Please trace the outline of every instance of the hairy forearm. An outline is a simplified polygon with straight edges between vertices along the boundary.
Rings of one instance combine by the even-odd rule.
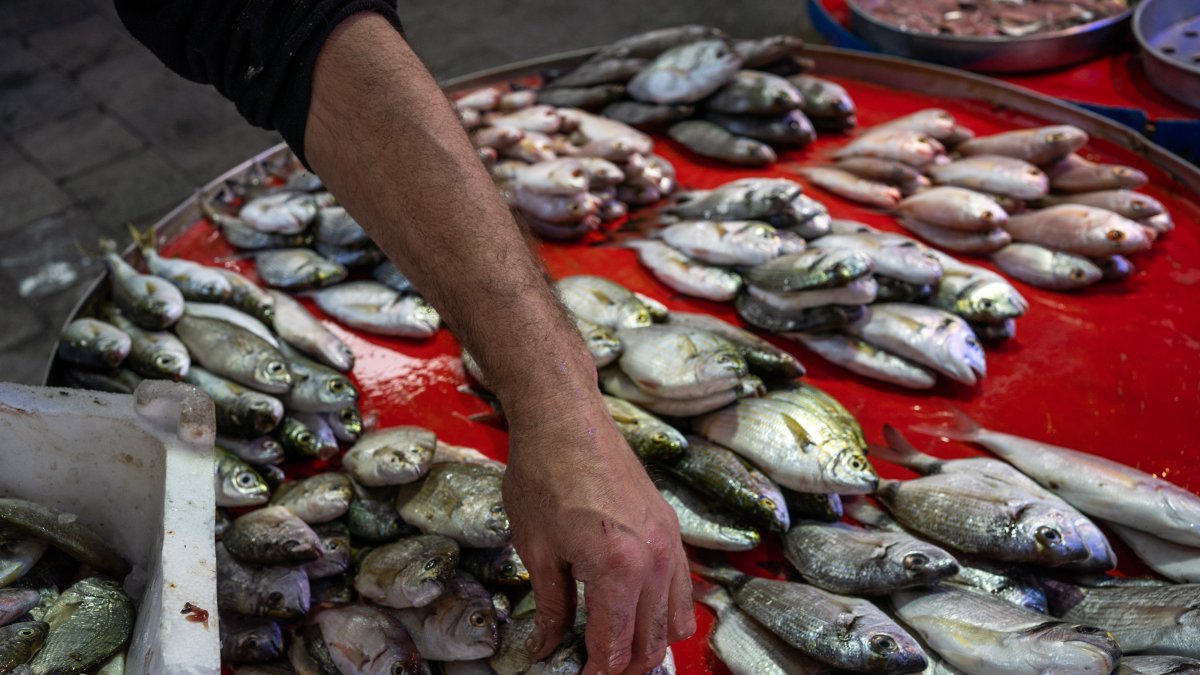
[[[510,415],[563,396],[596,397],[594,368],[578,334],[557,301],[533,252],[477,156],[453,109],[421,62],[386,19],[363,13],[347,20],[330,36],[317,61],[305,139],[308,160],[329,187],[395,263],[410,277],[475,357]]]

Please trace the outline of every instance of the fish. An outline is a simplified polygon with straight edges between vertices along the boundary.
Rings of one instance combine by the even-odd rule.
[[[1094,455],[984,428],[964,413],[954,410],[949,419],[913,428],[921,432],[979,444],[1009,463],[1086,515],[1149,532],[1160,538],[1187,546],[1200,547],[1200,498],[1177,485],[1134,468]]]
[[[281,339],[291,346],[327,366],[342,372],[349,372],[354,366],[354,353],[348,346],[298,302],[288,295],[277,291],[270,291],[274,301],[274,313],[272,326]]]
[[[295,412],[284,417],[275,432],[276,437],[287,452],[320,461],[326,461],[333,458],[338,453],[339,447],[332,431],[321,417],[315,414]]]
[[[975,155],[946,164],[930,166],[928,172],[933,181],[938,184],[949,185],[1026,200],[1040,199],[1048,194],[1050,183],[1047,174],[1032,164],[1016,158],[992,155]]]
[[[457,110],[462,111],[466,110],[489,111],[498,107],[502,93],[500,89],[496,87],[485,87],[467,93],[453,101]]]
[[[503,472],[490,467],[469,463],[440,463],[433,466],[422,480],[399,487],[396,500],[397,509],[404,521],[426,532],[448,536],[465,546],[484,548],[506,545],[511,540],[512,532],[500,491]]]
[[[639,261],[667,286],[683,294],[719,302],[733,300],[742,284],[741,276],[725,269],[698,262],[665,243],[655,240],[632,240],[624,243],[625,247],[636,251]]]
[[[514,163],[493,167],[493,177],[504,180],[508,185],[517,186],[538,194],[570,197],[588,189],[590,182],[588,167],[582,159],[565,157],[529,165]],[[498,170],[504,165],[504,171]]]
[[[40,591],[33,589],[9,588],[0,588],[0,627],[5,626],[20,618],[39,604],[41,597]],[[0,547],[5,546],[0,543]]]
[[[724,39],[709,39],[673,47],[660,54],[645,68],[632,77],[627,84],[628,95],[637,100],[661,104],[694,103],[712,94],[734,77],[741,66],[741,59]]]
[[[833,154],[836,160],[854,157],[868,157],[898,161],[919,168],[929,165],[946,152],[944,146],[935,139],[925,134],[909,129],[887,127],[867,131]]]
[[[707,589],[697,589],[698,600],[713,609],[716,614],[716,623],[708,638],[708,645],[733,675],[824,675],[833,673],[833,669],[813,659],[772,632],[736,606],[728,591],[718,586]]]
[[[655,484],[663,498],[676,514],[683,543],[705,549],[727,551],[744,551],[756,548],[762,539],[756,530],[740,524],[736,518],[715,507],[689,488],[667,477],[657,477]]]
[[[1005,229],[995,228],[985,232],[967,232],[936,226],[922,221],[910,216],[903,216],[897,221],[907,230],[940,248],[958,253],[973,254],[989,254],[1001,249],[1011,243],[1013,238]]]
[[[674,399],[658,397],[642,389],[627,375],[617,367],[611,366],[600,371],[599,376],[602,390],[611,396],[636,404],[654,414],[675,417],[691,417],[721,408],[743,397],[759,395],[765,390],[762,380],[755,376],[749,375],[739,380],[735,386],[712,394],[695,398]]]
[[[47,542],[26,533],[22,530],[0,523],[0,590],[20,580],[34,568],[45,553],[48,546]]]
[[[153,379],[166,379],[179,380],[184,378],[191,366],[191,357],[187,348],[180,340],[170,333],[161,331],[146,331],[130,320],[113,303],[101,303],[98,311],[103,319],[131,338],[130,351],[122,363],[125,367],[141,376]]]
[[[109,240],[101,240],[103,258],[110,278],[112,298],[121,311],[140,327],[149,330],[162,330],[171,326],[184,314],[184,298],[179,289],[168,280],[158,276],[141,274],[117,254],[115,243]]]
[[[1089,137],[1083,130],[1071,125],[1055,125],[1031,129],[1026,129],[1011,131],[970,139],[956,146],[955,151],[965,156],[984,155],[999,155],[1013,157],[1038,165],[1046,165],[1057,161],[1075,152],[1087,144]]]
[[[440,324],[440,317],[435,309],[419,296],[403,295],[379,282],[365,281],[355,281],[312,292],[311,296],[321,310],[339,322],[349,327],[376,334],[420,339],[430,337],[436,332]]]
[[[1138,220],[1139,223],[1150,230],[1153,230],[1156,234],[1160,236],[1174,230],[1175,226],[1174,220],[1169,213],[1164,212],[1159,214]]]
[[[272,322],[274,307],[274,298],[269,293],[241,275],[229,270],[218,268],[230,282],[233,290],[227,303],[245,313],[254,316],[261,321]]]
[[[883,209],[893,209],[900,203],[902,196],[899,189],[887,184],[865,179],[838,168],[822,166],[802,167],[794,169],[796,173],[806,178],[815,185],[841,197],[870,206]]]
[[[707,111],[704,116],[706,120],[719,126],[727,132],[736,136],[746,137],[768,144],[782,146],[804,146],[816,139],[816,134],[811,121],[798,108],[772,116],[736,115]]]
[[[1029,303],[1004,277],[988,269],[964,263],[940,251],[930,249],[931,254],[942,264],[943,277],[935,289],[931,304],[945,311],[950,312],[971,321],[998,322],[1023,316],[1029,310]]]
[[[133,602],[116,581],[94,577],[87,577],[77,582],[63,592],[47,611],[43,620],[50,627],[41,648],[29,663],[34,675],[73,674],[83,672],[107,659],[124,646],[130,638],[134,626],[135,610]]]
[[[319,242],[342,247],[361,247],[371,243],[370,237],[362,227],[342,206],[325,206],[319,209],[313,222],[313,229],[315,240]]]
[[[530,582],[530,573],[513,547],[509,546],[489,549],[463,549],[460,553],[460,563],[463,570],[471,574],[482,583],[507,587],[527,587]]]
[[[86,368],[117,368],[127,357],[132,347],[132,340],[129,335],[109,323],[89,318],[81,318],[71,322],[62,331],[56,353],[61,360]]]
[[[766,166],[776,161],[777,156],[771,146],[758,140],[733,134],[721,126],[705,120],[692,119],[674,123],[667,131],[669,137],[697,154],[739,166],[756,167]]]
[[[929,188],[930,182],[920,170],[902,162],[871,157],[849,157],[835,162],[834,167],[868,180],[889,184],[900,188],[902,193],[906,195],[912,192],[917,188]]]
[[[812,658],[831,666],[862,672],[911,673],[924,671],[928,661],[919,645],[907,632],[868,601],[827,592],[810,585],[752,577],[727,567],[714,568],[692,563],[693,571],[726,587],[738,607],[786,642]]]
[[[1108,674],[1115,668],[1120,659],[1120,649],[1113,637],[1102,628],[1049,620],[1046,616],[997,599],[947,586],[938,588],[902,590],[892,594],[892,602],[900,619],[918,633],[933,650],[954,667],[973,673],[1039,673]]]
[[[665,243],[700,262],[715,265],[758,265],[777,257],[782,243],[774,227],[758,221],[682,221],[665,227],[658,235]]]
[[[769,178],[745,178],[725,183],[712,191],[695,191],[681,195],[676,202],[667,206],[663,213],[681,220],[763,220],[790,207],[795,200],[802,195],[803,186],[789,179]]]
[[[733,41],[733,47],[743,62],[743,68],[756,68],[760,66],[765,66],[798,53],[804,48],[804,42],[801,38],[791,35],[775,35],[757,39],[739,39]]]
[[[201,318],[215,319],[227,322],[252,333],[274,347],[278,348],[279,341],[275,334],[256,318],[233,307],[221,304],[189,302],[185,306],[185,314]]]
[[[679,457],[671,461],[663,462],[660,466],[688,487],[716,501],[722,508],[745,522],[772,532],[785,532],[789,525],[789,512],[780,488],[763,473],[736,453],[699,437],[687,437],[687,447]]]
[[[21,669],[39,650],[44,644],[49,628],[45,622],[39,621],[24,621],[0,628],[0,672],[18,674],[33,672]]]
[[[460,555],[459,547],[454,540],[440,535],[424,534],[406,537],[370,550],[360,561],[354,580],[355,589],[364,597],[383,606],[398,608],[422,607],[431,603],[446,590],[447,583],[455,574]]]
[[[353,493],[352,481],[346,475],[338,473],[321,473],[300,480],[285,482],[276,489],[270,500],[271,505],[286,507],[308,524],[324,523],[339,518],[348,511]]]
[[[798,235],[805,239],[815,239],[829,232],[829,212],[824,204],[803,194],[797,194],[789,203],[776,211],[767,215],[765,221],[777,228],[777,234],[782,237],[788,232]],[[799,245],[798,250],[789,252],[797,252],[804,247]]]
[[[735,387],[749,372],[745,361],[732,343],[712,333],[678,326],[657,325],[648,327],[618,330],[618,336],[623,346],[623,352],[618,361],[621,370],[646,392],[659,398],[690,399],[706,396]]]
[[[682,453],[688,444],[682,433],[630,402],[610,396],[603,396],[606,407],[618,428],[636,454],[644,461],[655,461],[673,458]]]
[[[708,39],[722,38],[726,35],[719,28],[695,24],[687,24],[652,30],[620,39],[601,49],[590,61],[592,62],[609,58],[653,58],[674,47]]]
[[[572,108],[597,109],[608,103],[624,99],[627,90],[624,85],[611,83],[572,88],[564,87],[558,87],[541,90],[537,92],[537,103]]]
[[[574,88],[626,82],[648,65],[649,61],[645,58],[608,57],[592,59],[561,75],[552,79],[543,88],[552,89],[562,87]]]
[[[788,79],[802,95],[804,113],[810,117],[829,118],[843,118],[853,115],[856,109],[854,102],[845,88],[838,84],[829,80],[801,74],[792,76]]]
[[[1164,214],[1166,210],[1160,201],[1148,195],[1127,189],[1112,189],[1070,194],[1049,195],[1045,200],[1049,205],[1070,204],[1079,204],[1108,210],[1130,220],[1143,220]]]
[[[293,379],[286,360],[278,350],[251,332],[224,321],[190,316],[185,315],[176,325],[176,333],[194,359],[201,365],[215,374],[269,394],[284,394],[292,387]]]
[[[580,145],[581,155],[623,161],[633,154],[649,155],[654,146],[651,137],[621,122],[576,109],[570,109],[570,115],[578,121],[578,129],[571,134],[571,140]]]
[[[271,506],[246,513],[235,519],[222,538],[226,550],[236,559],[244,563],[261,565],[306,563],[322,557],[321,543],[317,533],[289,510],[280,506]]]
[[[283,632],[274,620],[258,617],[247,617],[231,612],[222,612],[219,621],[221,652],[221,660],[234,663],[265,663],[279,658],[284,654]]]
[[[969,190],[952,186],[938,186],[919,192],[904,199],[897,207],[898,212],[933,226],[968,232],[986,233],[1003,226],[1008,220],[1008,213],[994,201],[985,195]]]
[[[110,371],[93,371],[80,368],[66,368],[63,373],[63,377],[68,386],[77,389],[95,390],[130,395],[134,393],[143,380],[141,376],[126,368],[120,368]]]
[[[356,404],[360,395],[358,390],[348,377],[335,370],[304,357],[290,346],[281,345],[281,352],[288,361],[288,366],[293,378],[291,390],[279,397],[289,411],[300,413],[329,413],[343,410]]]
[[[130,565],[116,550],[89,526],[79,522],[76,516],[39,503],[13,497],[0,498],[0,525],[51,544],[79,561],[116,578],[123,578],[130,572]]]
[[[1101,190],[1134,189],[1140,188],[1149,182],[1149,178],[1144,172],[1132,167],[1111,164],[1095,163],[1077,154],[1072,154],[1047,168],[1050,187],[1057,192],[1092,192]]]
[[[834,333],[814,333],[792,332],[782,334],[786,338],[795,340],[827,360],[862,376],[912,389],[928,389],[933,387],[937,382],[935,373],[923,366],[874,346],[860,338]]]
[[[572,314],[571,318],[583,339],[596,367],[600,368],[608,365],[618,358],[622,350],[622,346],[613,329],[593,322],[581,316]]]
[[[774,390],[761,399],[742,399],[735,405],[702,417],[693,425],[698,435],[734,451],[757,466],[780,486],[803,492],[838,492],[844,494],[872,493],[878,483],[878,477],[866,458],[866,445],[859,426],[850,413],[835,400],[815,387],[800,382],[795,390]]]
[[[778,375],[788,378],[801,376],[805,372],[802,364],[790,353],[746,330],[711,315],[676,311],[669,314],[668,324],[702,330],[718,335],[733,344],[738,350],[747,364],[749,369],[764,375]]]
[[[293,291],[327,287],[338,283],[345,279],[348,273],[346,267],[326,258],[312,249],[301,247],[296,248],[272,249],[259,252],[255,255],[257,273],[264,283],[274,288]]]
[[[189,260],[163,256],[158,253],[155,243],[155,235],[152,231],[142,234],[130,225],[130,230],[134,241],[150,274],[167,280],[176,286],[187,301],[214,303],[224,302],[232,294],[232,286],[228,278],[217,269]]]
[[[284,407],[278,398],[245,387],[199,367],[195,366],[190,368],[184,380],[207,394],[214,402],[217,426],[222,433],[249,436],[259,436],[275,430],[284,418]]]
[[[626,100],[608,103],[602,110],[600,114],[636,128],[643,129],[663,126],[692,117],[695,112],[694,106],[686,104],[657,104]]]
[[[755,286],[748,287],[748,296],[776,311],[786,314],[796,313],[828,305],[863,305],[876,301],[878,286],[873,276],[866,276],[838,287],[779,293],[763,290]]]
[[[529,132],[544,134],[554,134],[560,131],[563,123],[563,118],[555,107],[547,105],[536,105],[522,109],[492,114],[485,117],[485,122],[495,127],[507,127]]]
[[[415,287],[405,274],[398,269],[395,264],[389,261],[384,261],[372,270],[371,276],[375,280],[402,294],[416,292]],[[337,365],[327,363],[333,367]],[[302,348],[297,345],[292,345]]]
[[[744,277],[749,284],[761,290],[779,293],[786,293],[845,286],[870,274],[875,269],[871,257],[859,251],[832,247],[825,248],[815,247],[793,254],[781,256],[745,271]]]
[[[993,254],[991,259],[1005,274],[1036,287],[1052,290],[1066,291],[1084,288],[1100,281],[1103,275],[1101,269],[1085,257],[1046,248],[1033,244],[1013,243]]]
[[[742,70],[735,73],[731,79],[705,101],[706,108],[721,113],[741,115],[768,115],[784,113],[801,108],[803,101],[801,93],[785,78],[765,72],[752,70]]]
[[[902,303],[887,303],[867,307],[864,316],[846,327],[846,332],[879,348],[932,369],[949,378],[967,385],[973,385],[986,374],[986,358],[982,348],[970,327],[961,318],[938,309]]]
[[[398,609],[391,612],[408,630],[422,655],[430,660],[464,660],[488,658],[495,654],[498,646],[497,617],[490,593],[476,580],[465,572],[460,572],[447,580],[445,591],[427,606]]]
[[[346,515],[346,524],[352,536],[375,544],[391,542],[402,536],[415,533],[415,529],[403,522],[395,508],[395,488],[367,488],[353,484],[353,496]]]
[[[314,615],[313,621],[319,630],[331,661],[339,673],[357,673],[383,675],[395,673],[428,674],[430,670],[409,633],[398,619],[388,612],[368,604],[324,609]]]
[[[1048,614],[1048,605],[1045,592],[1040,582],[1032,571],[1022,565],[1009,565],[988,561],[981,558],[959,555],[960,568],[959,573],[945,582],[962,589],[986,595],[1006,601],[1017,606],[1044,614]]]
[[[216,507],[240,507],[266,504],[271,494],[270,488],[260,474],[250,465],[228,452],[217,448],[214,466],[214,475]]]
[[[880,274],[876,274],[875,279],[877,287],[876,302],[888,302],[919,303],[927,300],[933,295],[933,286],[929,284],[915,284]]]
[[[378,487],[411,483],[426,474],[433,463],[437,440],[433,431],[415,426],[403,426],[371,431],[362,436],[344,455],[342,461],[344,469],[356,483],[365,487]]]
[[[773,332],[820,331],[831,331],[841,328],[862,317],[864,310],[864,306],[834,305],[826,305],[800,311],[782,311],[748,294],[742,294],[734,301],[739,316],[752,325]]]
[[[881,237],[868,233],[828,234],[809,243],[813,248],[858,251],[870,257],[875,275],[882,275],[915,285],[936,284],[942,277],[942,265],[935,255],[924,246],[912,240],[900,237]]]
[[[1162,654],[1200,658],[1200,627],[1195,620],[1200,609],[1200,584],[1173,584],[1149,587],[1137,586],[1086,587],[1054,579],[1043,579],[1042,584],[1046,591],[1051,614],[1069,622],[1101,626],[1110,631],[1123,652]]]
[[[328,199],[301,192],[280,191],[252,199],[242,206],[238,214],[239,219],[257,231],[267,233],[290,235],[298,234],[307,228],[317,216],[318,210]]]
[[[500,675],[520,675],[527,672],[534,663],[534,659],[527,646],[535,625],[535,619],[532,613],[525,615],[514,613],[513,618],[498,626],[498,647],[496,652],[488,661],[489,666]],[[533,597],[531,592],[528,597]]]
[[[306,232],[289,235],[259,231],[240,218],[219,211],[206,200],[202,199],[197,202],[201,212],[220,232],[223,238],[238,250],[249,251],[312,245],[313,237]]]
[[[1182,675],[1200,672],[1200,660],[1176,656],[1144,655],[1123,657],[1119,668],[1114,675],[1168,675],[1177,674]]]
[[[1103,281],[1119,281],[1131,276],[1137,270],[1129,259],[1124,256],[1118,255],[1107,256],[1095,258],[1091,258],[1091,262],[1097,266],[1101,271]]]
[[[928,108],[897,118],[878,126],[883,128],[909,130],[927,135],[939,141],[943,141],[953,138],[957,124],[954,116],[944,110],[936,108]]]
[[[1137,557],[1158,574],[1180,584],[1200,583],[1200,549],[1186,546],[1158,538],[1153,534],[1110,522],[1106,524],[1109,530],[1113,532],[1133,550]]]
[[[1149,249],[1151,243],[1141,226],[1110,211],[1082,205],[1066,204],[1014,216],[1004,226],[1014,240],[1036,244],[1085,256],[1095,257],[1136,252]]]
[[[331,263],[349,268],[373,267],[385,260],[386,256],[380,248],[373,244],[368,244],[359,248],[351,248],[341,247],[318,241],[314,247],[317,253]]]
[[[288,566],[254,566],[241,563],[229,554],[222,542],[216,544],[218,602],[222,610],[231,611],[248,616],[264,617],[285,620],[302,619],[310,610],[310,589],[307,576],[301,568]]]

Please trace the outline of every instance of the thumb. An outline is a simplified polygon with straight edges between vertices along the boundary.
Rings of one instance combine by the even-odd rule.
[[[541,660],[549,656],[573,627],[575,619],[576,587],[566,565],[552,556],[545,558],[534,556],[533,561],[527,559],[522,555],[528,569],[536,606],[535,627],[526,644],[526,649],[535,660]]]

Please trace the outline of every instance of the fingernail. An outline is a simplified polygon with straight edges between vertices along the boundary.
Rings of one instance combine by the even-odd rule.
[[[528,654],[537,654],[542,649],[545,639],[545,635],[540,626],[535,625],[531,634],[527,639],[525,643],[525,648]]]

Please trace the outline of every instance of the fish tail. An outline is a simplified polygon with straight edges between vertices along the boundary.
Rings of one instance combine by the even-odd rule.
[[[136,247],[145,254],[147,252],[156,250],[156,237],[152,228],[148,228],[145,232],[141,231],[131,223],[127,223],[127,228]]]
[[[922,473],[930,473],[935,472],[940,462],[937,458],[921,452],[914,446],[896,429],[889,425],[885,425],[883,431],[887,446],[871,445],[871,452],[888,461]]]
[[[728,588],[735,588],[745,581],[747,576],[721,561],[718,557],[703,556],[699,559],[694,559],[689,562],[689,566],[692,571],[704,579],[716,582]]]
[[[703,580],[698,580],[693,583],[693,599],[709,607],[719,614],[732,605],[734,601],[725,587]]]
[[[849,495],[842,497],[844,512],[860,524],[872,527],[884,527],[889,524],[890,518],[884,511],[861,495]]]
[[[981,438],[986,430],[976,421],[964,412],[956,407],[951,407],[948,412],[940,416],[940,420],[926,424],[915,425],[910,429],[919,433],[935,436],[940,436],[955,440],[973,442]]]

